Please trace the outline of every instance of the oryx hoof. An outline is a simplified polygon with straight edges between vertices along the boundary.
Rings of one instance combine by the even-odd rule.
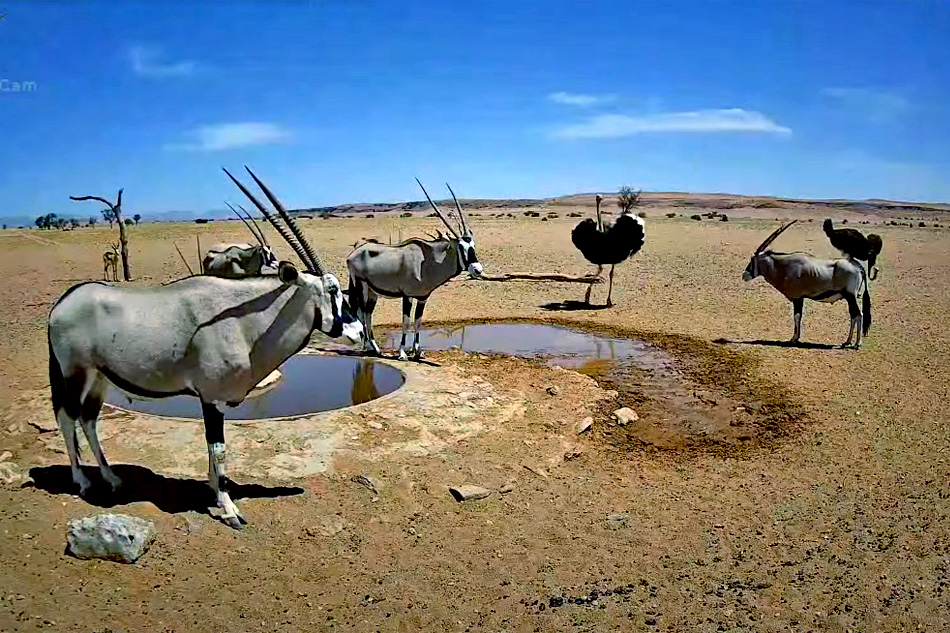
[[[424,356],[423,352],[420,348],[416,348],[413,352],[413,360],[418,361],[422,360]]]
[[[403,361],[408,361],[409,359],[408,355],[404,349],[400,349],[398,355],[398,360]]]
[[[219,517],[223,523],[236,530],[243,530],[248,522],[243,516],[239,514]]]
[[[79,489],[78,495],[85,498],[92,488],[92,483],[86,478],[81,479],[75,482]]]

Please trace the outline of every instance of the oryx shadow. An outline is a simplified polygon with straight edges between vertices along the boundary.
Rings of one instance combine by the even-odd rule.
[[[822,343],[804,342],[800,341],[795,343],[785,340],[767,340],[761,339],[742,341],[735,341],[724,338],[720,338],[713,341],[713,343],[720,344],[753,345],[760,346],[790,348],[822,350],[836,350],[841,348],[840,345]]]
[[[547,311],[594,311],[607,309],[612,306],[602,305],[597,305],[582,301],[569,300],[558,302],[552,302],[540,305],[540,308]]]
[[[210,514],[209,509],[217,505],[215,496],[207,480],[166,477],[141,466],[129,464],[113,464],[113,471],[122,481],[122,485],[114,492],[102,479],[96,466],[83,466],[83,471],[93,484],[82,499],[88,503],[101,508],[109,508],[139,502],[150,502],[165,513],[174,514],[191,511],[203,514]],[[73,482],[70,467],[65,464],[30,468],[30,474],[34,487],[54,495],[78,495],[78,488]],[[305,492],[303,488],[294,486],[282,486],[270,487],[257,484],[240,484],[228,479],[227,488],[232,500],[262,498],[274,498],[299,495]]]
[[[375,354],[369,353],[363,350],[343,349],[321,349],[318,351],[327,352],[331,352],[337,355],[342,356],[373,359],[385,359],[395,361],[399,363],[408,362],[422,364],[433,367],[442,367],[437,363],[423,359],[413,359],[411,358],[407,361],[399,361],[398,355],[394,353],[389,355],[383,353],[379,354]]]

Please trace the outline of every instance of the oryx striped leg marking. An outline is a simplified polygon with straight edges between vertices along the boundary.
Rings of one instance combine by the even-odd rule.
[[[793,307],[794,329],[793,337],[790,342],[797,343],[800,339],[801,335],[802,317],[804,301],[803,297],[802,298],[792,299]]]
[[[373,312],[378,298],[375,292],[370,288],[368,284],[361,282],[357,282],[357,287],[359,294],[359,301],[361,317],[364,327],[364,331],[366,338],[364,345],[364,350],[374,355],[380,355],[380,349],[375,339],[373,331]]]
[[[408,357],[405,348],[407,332],[410,326],[411,313],[412,307],[412,299],[409,297],[402,297],[402,334],[398,354],[399,360],[408,360]]]
[[[231,527],[240,529],[246,521],[230,498],[226,488],[226,472],[225,468],[226,452],[224,433],[224,414],[213,404],[202,402],[205,427],[205,432],[209,455],[209,482],[216,496],[217,504],[223,511],[221,518]]]
[[[415,335],[413,347],[413,358],[419,361],[422,357],[422,352],[419,341],[420,337],[420,326],[423,313],[428,297],[417,299],[414,325]]]
[[[99,375],[93,378],[83,399],[79,421],[91,449],[99,467],[100,473],[104,480],[115,490],[121,483],[121,479],[114,474],[106,458],[99,442],[97,427],[98,416],[101,409],[106,384],[103,376]]]

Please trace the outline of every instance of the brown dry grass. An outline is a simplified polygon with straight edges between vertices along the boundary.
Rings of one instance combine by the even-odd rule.
[[[162,534],[154,549],[136,566],[79,561],[62,556],[65,521],[99,510],[76,498],[8,485],[0,490],[0,629],[81,631],[324,630],[562,631],[567,630],[775,631],[786,630],[869,631],[946,630],[950,625],[950,465],[948,461],[948,314],[950,310],[948,233],[932,229],[877,227],[885,242],[881,276],[874,286],[874,328],[861,352],[752,345],[741,341],[786,339],[791,331],[790,305],[761,281],[746,285],[739,279],[750,253],[774,224],[768,208],[754,219],[699,223],[650,211],[645,250],[618,269],[613,310],[552,313],[539,306],[582,297],[583,285],[457,281],[432,296],[426,320],[508,318],[567,319],[592,327],[641,333],[698,360],[695,371],[713,387],[783,385],[783,397],[804,409],[803,429],[737,458],[702,451],[683,459],[581,439],[583,452],[544,479],[520,467],[524,460],[542,460],[558,447],[556,425],[572,425],[588,394],[584,383],[524,361],[447,353],[434,356],[441,362],[456,363],[525,398],[526,414],[503,436],[482,435],[459,443],[443,455],[375,465],[390,491],[377,502],[339,476],[313,477],[303,496],[242,503],[253,524],[241,534],[198,516],[201,529],[191,533],[181,518],[140,503],[127,510],[156,519]],[[65,233],[6,232],[0,235],[0,306],[4,330],[0,343],[0,394],[11,403],[20,392],[46,386],[45,316],[49,305],[73,282],[101,275],[101,254],[111,234],[103,228]],[[583,274],[591,269],[570,244],[571,219],[539,219],[475,219],[478,251],[487,271],[531,270]],[[246,240],[241,224],[143,225],[130,231],[134,272],[146,283],[165,281],[184,272],[171,242],[193,254],[196,231],[205,245],[227,236]],[[359,237],[386,237],[387,219],[307,220],[304,227],[342,277],[344,256]],[[805,340],[840,344],[848,331],[845,306],[806,306]],[[11,406],[0,431],[15,463],[29,467],[44,447]],[[515,478],[516,492],[475,506],[455,504],[439,484],[463,478],[496,486]],[[817,220],[785,233],[777,247],[833,255]],[[589,596],[594,588],[601,594],[596,605],[548,606],[550,596]],[[334,537],[323,536],[313,527],[337,513],[349,527]],[[630,514],[626,529],[607,530],[603,517],[618,510]],[[383,302],[377,322],[397,323],[398,301]],[[428,219],[403,220],[406,235],[434,225]],[[543,393],[552,381],[565,389],[557,399]],[[340,473],[366,465],[336,464]]]

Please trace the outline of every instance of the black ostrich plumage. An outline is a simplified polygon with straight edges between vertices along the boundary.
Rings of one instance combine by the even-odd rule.
[[[642,220],[635,215],[622,214],[614,224],[603,222],[603,230],[599,229],[596,221],[589,218],[578,223],[572,232],[572,242],[581,252],[586,260],[596,265],[609,265],[621,263],[640,250],[644,243],[645,233]]]
[[[869,267],[873,268],[882,249],[883,244],[880,236],[873,234],[865,236],[858,230],[850,228],[843,228],[835,229],[831,219],[827,218],[823,224],[823,230],[828,237],[833,247],[850,257],[868,262]]]

